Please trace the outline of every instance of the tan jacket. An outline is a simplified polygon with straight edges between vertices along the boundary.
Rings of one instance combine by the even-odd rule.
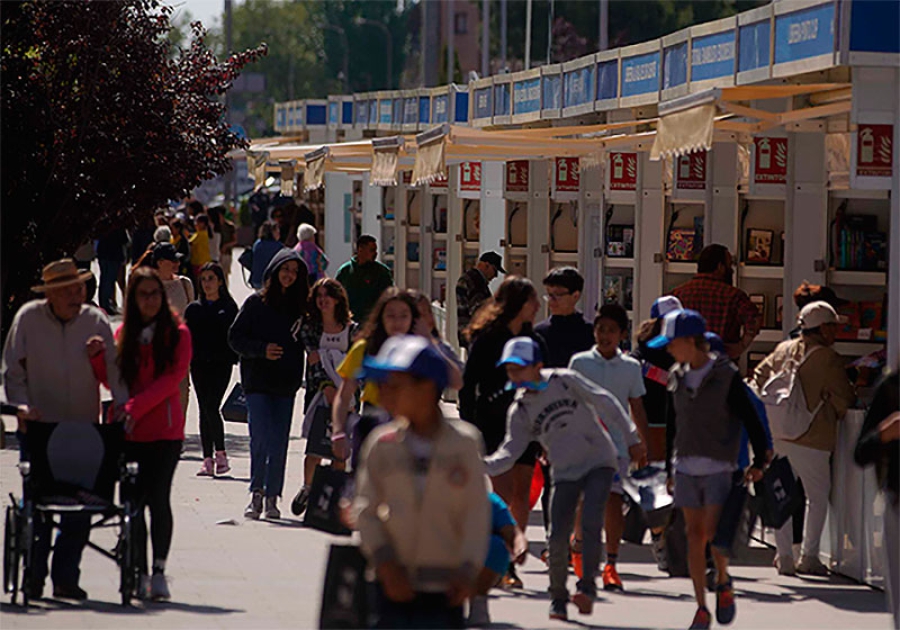
[[[799,376],[807,402],[808,409],[812,411],[827,394],[826,402],[814,418],[808,431],[793,442],[797,444],[818,450],[833,451],[835,447],[837,431],[837,421],[843,418],[846,412],[856,399],[856,394],[846,374],[842,358],[831,347],[825,347],[817,352],[799,368]],[[815,338],[801,338],[782,342],[776,348],[754,371],[753,380],[756,387],[762,387],[772,375],[780,371],[786,359],[790,357],[799,362],[812,347],[820,345]]]
[[[373,431],[363,449],[358,478],[358,491],[354,507],[357,514],[362,549],[374,567],[388,560],[395,560],[406,569],[413,589],[418,592],[445,592],[452,581],[459,579],[471,583],[485,562],[490,532],[490,507],[486,489],[482,439],[476,428],[462,421],[444,420],[436,438],[423,492],[419,492],[414,471],[414,459],[405,442],[410,427],[405,419],[398,419]]]

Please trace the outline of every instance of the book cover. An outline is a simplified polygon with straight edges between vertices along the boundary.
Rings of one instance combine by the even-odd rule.
[[[669,233],[667,247],[667,259],[670,261],[691,261],[693,257],[695,238],[696,234],[694,230],[689,228],[673,228]]]
[[[634,227],[630,225],[620,225],[612,224],[607,227],[606,242],[607,256],[619,258],[632,258],[634,254]]]
[[[760,313],[761,318],[763,322],[763,328],[765,328],[766,318],[766,299],[765,295],[759,294],[753,294],[749,296],[751,301],[756,305]]]
[[[614,275],[609,275],[604,278],[604,304],[622,303],[623,293],[623,280],[622,276]]]
[[[447,270],[447,251],[445,247],[436,247],[434,250],[434,255],[433,260],[434,270]]]
[[[846,318],[846,322],[840,325],[836,334],[836,339],[849,340],[856,340],[860,324],[860,320],[859,305],[854,302],[849,302],[836,308],[837,314]]]
[[[415,241],[407,242],[407,262],[419,262],[419,242]]]
[[[770,230],[765,230],[750,228],[747,232],[746,263],[755,264],[770,264],[772,261],[772,244],[774,233]]]

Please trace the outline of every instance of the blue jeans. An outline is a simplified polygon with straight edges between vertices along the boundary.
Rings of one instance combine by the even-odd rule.
[[[115,291],[119,270],[123,263],[121,261],[105,259],[99,259],[100,272],[99,289],[99,306],[103,309],[109,312],[115,301]]]
[[[267,496],[272,497],[281,496],[284,483],[289,437],[295,398],[257,393],[246,394],[250,440],[251,462],[251,491],[260,490]]]

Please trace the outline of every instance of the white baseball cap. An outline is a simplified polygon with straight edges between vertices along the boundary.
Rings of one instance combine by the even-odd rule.
[[[651,307],[651,318],[656,319],[663,317],[670,312],[683,309],[682,303],[680,301],[677,297],[670,295],[658,297]]]
[[[803,331],[814,330],[824,324],[833,323],[846,323],[846,318],[838,315],[834,308],[825,301],[817,301],[807,304],[800,312],[798,318],[798,323]]]

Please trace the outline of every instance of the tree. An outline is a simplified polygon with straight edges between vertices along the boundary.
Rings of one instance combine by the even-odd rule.
[[[127,2],[32,2],[4,3],[2,15],[2,199],[3,205],[2,290],[4,325],[8,327],[13,311],[30,297],[30,290],[45,263],[73,252],[82,242],[116,228],[129,228],[148,218],[154,209],[183,196],[206,179],[227,171],[231,165],[226,153],[245,144],[226,125],[221,97],[244,66],[266,54],[265,44],[219,61],[205,44],[202,26],[195,22],[188,48],[174,50],[169,38],[171,10],[153,0],[131,0]]]

